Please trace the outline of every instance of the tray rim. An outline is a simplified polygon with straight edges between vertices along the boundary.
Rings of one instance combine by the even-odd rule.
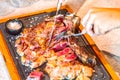
[[[0,42],[1,42],[0,46],[0,50],[2,53],[5,59],[6,64],[9,72],[12,79],[13,80],[20,80],[20,76],[19,75],[16,67],[14,62],[13,61],[13,60],[7,45],[5,41],[1,31],[0,32]],[[115,72],[112,68],[108,62],[105,58],[103,54],[102,56],[102,53],[96,45],[95,43],[89,35],[86,34],[84,35],[87,40],[89,44],[95,52],[96,56],[98,57],[105,68],[110,75],[113,80],[119,80],[119,77],[117,76]],[[10,19],[20,18],[30,16],[37,14],[40,14],[41,13],[54,11],[57,9],[55,8],[48,8],[50,9],[41,10],[25,14],[17,15],[12,16],[0,19],[0,23],[2,23]],[[73,12],[72,8],[68,5],[65,5],[61,7],[61,9],[65,9],[72,13]],[[84,27],[80,26],[80,30]],[[12,69],[11,67],[12,65]]]

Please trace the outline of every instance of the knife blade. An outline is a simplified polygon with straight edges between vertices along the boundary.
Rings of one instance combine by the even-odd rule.
[[[56,26],[56,17],[59,13],[59,11],[62,5],[63,0],[58,0],[57,7],[57,9],[56,14],[54,19],[54,23],[52,27],[52,31],[51,31],[49,40],[47,45],[49,48],[50,43],[51,43],[54,31],[56,27],[55,24]]]

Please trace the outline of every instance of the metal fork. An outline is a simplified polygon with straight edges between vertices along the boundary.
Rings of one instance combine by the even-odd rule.
[[[57,40],[65,38],[74,37],[78,37],[84,34],[86,34],[86,30],[83,30],[82,32],[75,34],[74,33],[70,34],[65,34],[68,32],[62,32],[56,36],[55,40]]]

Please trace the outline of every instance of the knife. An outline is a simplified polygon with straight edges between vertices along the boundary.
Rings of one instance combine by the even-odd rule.
[[[47,46],[48,46],[48,48],[51,43],[54,31],[56,27],[55,24],[56,26],[56,17],[54,19],[54,23],[52,27],[52,31],[51,31],[49,40]],[[62,2],[65,0],[58,0],[57,7],[56,15],[55,16],[57,16],[62,5]]]

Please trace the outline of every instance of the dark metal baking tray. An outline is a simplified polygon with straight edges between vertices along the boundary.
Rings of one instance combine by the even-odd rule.
[[[16,51],[16,49],[14,45],[15,45],[15,40],[17,36],[20,36],[18,35],[11,35],[6,32],[5,27],[5,23],[6,22],[0,24],[0,30],[2,31],[2,35],[3,35],[9,49],[12,57],[16,66],[18,71],[21,78],[21,80],[25,80],[29,73],[30,73],[31,69],[28,67],[23,66],[21,63],[20,58]],[[97,63],[94,68],[95,72],[92,77],[91,80],[111,80],[111,77],[107,71],[102,63],[96,55],[94,51],[91,46],[90,46],[88,41],[87,40],[84,36],[80,36],[82,37],[78,37],[80,38],[78,39],[81,46],[82,45],[85,49],[85,50],[92,54],[96,56]],[[45,20],[43,19],[49,16],[53,16],[55,15],[55,11],[52,12],[46,12],[39,14],[26,17],[22,18],[19,18],[19,21],[20,19],[23,23],[25,28],[26,27],[30,27],[34,26],[43,21]],[[64,14],[68,14],[68,11],[65,9],[61,9],[59,13]],[[48,80],[47,77],[46,80]]]

